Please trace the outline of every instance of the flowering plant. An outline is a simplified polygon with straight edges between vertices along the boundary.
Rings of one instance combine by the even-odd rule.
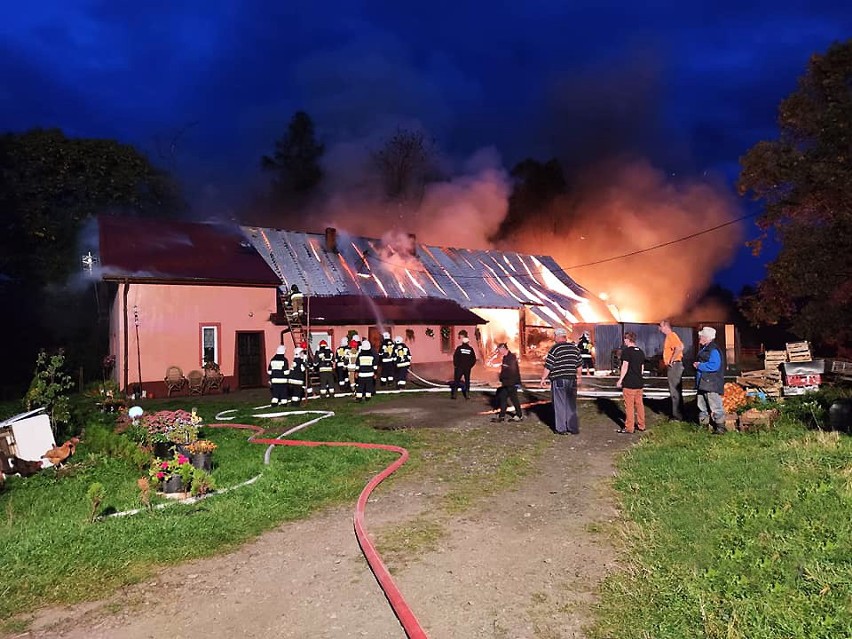
[[[192,413],[180,409],[173,411],[164,410],[144,415],[141,421],[147,432],[148,438],[151,443],[161,443],[170,442],[186,444],[196,440],[201,419],[193,408]]]
[[[156,460],[152,465],[149,472],[149,477],[152,484],[157,485],[176,475],[181,477],[185,485],[189,485],[193,475],[194,469],[188,457],[182,454],[178,454],[169,460]]]
[[[207,440],[196,440],[188,445],[187,448],[191,454],[195,455],[198,454],[209,454],[216,450],[217,446],[214,442]]]

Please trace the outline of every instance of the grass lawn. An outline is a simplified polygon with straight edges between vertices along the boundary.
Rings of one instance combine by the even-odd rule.
[[[126,460],[87,448],[86,437],[64,469],[50,469],[30,478],[10,477],[0,495],[0,574],[6,575],[0,590],[0,619],[9,622],[13,615],[54,603],[67,603],[106,596],[119,586],[142,580],[159,568],[181,560],[220,553],[284,521],[304,516],[326,504],[355,498],[371,475],[394,459],[393,453],[349,448],[280,447],[272,453],[270,466],[263,466],[264,446],[247,442],[248,430],[202,428],[202,436],[217,443],[213,474],[218,488],[233,486],[261,474],[258,482],[190,505],[177,505],[128,517],[108,517],[89,524],[90,503],[86,492],[95,481],[103,485],[107,493],[100,512],[123,511],[141,506],[136,480],[145,474]],[[338,414],[294,435],[299,439],[376,442],[407,446],[411,438],[406,432],[376,430],[348,404],[329,404]],[[261,425],[272,437],[309,418],[304,416],[271,421],[251,417],[251,408],[264,400],[223,396],[213,401],[198,402],[198,411],[206,423],[213,423],[217,411],[238,408],[234,422]],[[146,403],[146,410],[190,408],[190,399],[176,399]],[[90,415],[92,422],[104,419],[99,415]]]
[[[806,429],[796,422],[784,421],[775,430],[756,433],[732,433],[716,438],[684,423],[663,423],[623,458],[615,485],[620,494],[625,524],[617,536],[625,546],[625,566],[605,582],[593,636],[601,639],[766,638],[836,639],[852,637],[852,437]]]

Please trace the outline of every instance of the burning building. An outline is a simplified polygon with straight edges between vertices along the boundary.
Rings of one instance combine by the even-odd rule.
[[[91,246],[101,263],[95,274],[108,312],[110,353],[117,359],[113,374],[122,387],[136,386],[159,395],[166,390],[163,378],[168,367],[178,366],[186,373],[214,364],[225,377],[225,386],[233,388],[260,386],[266,382],[266,364],[278,345],[307,340],[314,349],[322,338],[334,346],[355,332],[377,345],[384,331],[403,338],[412,348],[416,363],[449,362],[461,329],[468,333],[485,359],[499,341],[509,342],[516,351],[534,358],[549,342],[553,327],[613,323],[613,316],[602,301],[572,280],[552,258],[506,251],[458,249],[420,244],[413,235],[378,238],[354,236],[329,227],[323,234],[254,227],[105,216],[99,220],[99,246]],[[296,336],[284,310],[285,294],[294,284],[304,293],[306,315]]]
[[[506,341],[518,352],[535,355],[557,326],[594,324],[615,321],[607,305],[571,279],[553,258],[507,251],[460,249],[420,244],[414,235],[388,235],[380,239],[355,236],[328,227],[322,234],[243,226],[245,235],[286,286],[296,285],[308,297],[308,320],[314,342],[316,329],[359,332],[363,336],[387,331],[413,341],[418,362],[446,360],[452,354],[459,329],[468,330],[483,353],[491,353],[498,342]]]

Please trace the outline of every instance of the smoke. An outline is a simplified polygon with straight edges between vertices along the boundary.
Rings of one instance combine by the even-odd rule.
[[[644,160],[622,160],[602,162],[578,177],[569,195],[558,199],[544,211],[526,220],[505,242],[517,250],[552,255],[571,277],[589,290],[607,296],[609,304],[616,304],[622,321],[654,321],[676,314],[693,305],[710,284],[716,271],[731,259],[742,239],[742,227],[737,222],[706,233],[701,231],[734,221],[739,212],[732,194],[724,185],[708,180],[673,180]],[[698,233],[696,237],[651,250],[647,249]]]

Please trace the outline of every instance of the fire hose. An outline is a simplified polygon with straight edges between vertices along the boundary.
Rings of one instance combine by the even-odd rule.
[[[406,462],[410,456],[406,448],[392,445],[352,442],[309,441],[274,438],[256,439],[254,435],[248,439],[253,443],[271,446],[346,447],[387,451],[399,454],[398,458],[371,479],[360,493],[357,501],[353,520],[356,537],[363,554],[386,598],[409,639],[426,639],[427,635],[401,593],[367,533],[364,522],[365,511],[368,498],[377,486]],[[258,426],[242,424],[215,424],[210,426],[214,428],[232,428],[253,430],[256,434],[265,430]],[[287,411],[286,415],[299,414]]]

